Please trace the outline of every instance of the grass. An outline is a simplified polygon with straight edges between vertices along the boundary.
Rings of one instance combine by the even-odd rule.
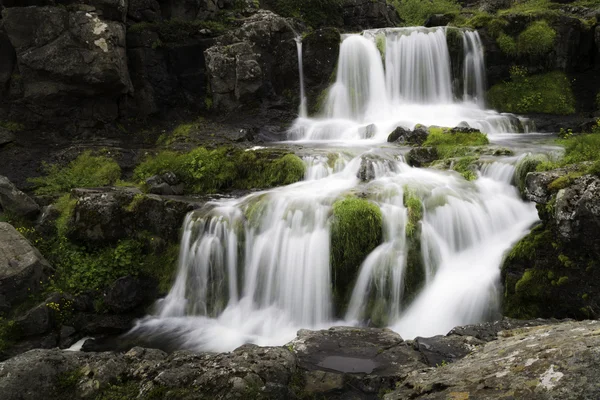
[[[540,113],[560,115],[569,115],[575,113],[575,100],[570,81],[562,71],[556,71],[538,75],[529,76],[524,68],[514,67],[511,70],[511,80],[493,86],[488,93],[488,99],[492,108],[506,112],[519,113]]]
[[[121,170],[118,164],[112,159],[105,156],[94,156],[90,151],[86,151],[79,156],[65,167],[62,167],[56,164],[43,164],[45,175],[41,177],[31,178],[28,180],[36,186],[35,193],[41,195],[63,193],[75,188],[99,187],[114,184],[121,177]]]

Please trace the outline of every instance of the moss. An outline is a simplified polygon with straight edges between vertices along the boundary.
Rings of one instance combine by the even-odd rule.
[[[382,215],[380,209],[374,204],[367,200],[354,197],[349,197],[336,201],[333,206],[333,213],[331,225],[331,260],[334,289],[339,301],[345,297],[350,288],[351,281],[357,276],[360,266],[369,253],[373,251],[382,241]]]
[[[43,164],[45,176],[30,179],[28,180],[36,186],[35,193],[41,195],[63,193],[71,189],[76,188],[99,187],[113,184],[121,177],[121,170],[118,164],[111,158],[104,156],[94,156],[90,151],[86,151],[79,156],[65,167],[54,164]]]
[[[415,192],[406,186],[404,189],[403,200],[404,206],[406,207],[408,215],[408,219],[406,225],[406,237],[411,238],[416,237],[419,229],[419,223],[423,216],[423,205],[420,198],[416,196]]]
[[[24,125],[20,123],[12,121],[8,121],[0,120],[0,128],[1,128],[5,129],[14,133],[19,132],[25,129]]]
[[[528,76],[525,70],[521,68],[511,68],[511,81],[509,81],[494,85],[488,92],[488,98],[492,107],[501,111],[517,113],[541,113],[563,115],[573,114],[575,110],[575,101],[570,82],[563,72],[557,71],[538,75]]]
[[[417,0],[392,0],[391,3],[397,9],[398,13],[402,18],[406,26],[422,26],[429,17],[436,14],[457,14],[460,10],[460,5],[454,0],[431,0],[427,1]]]
[[[386,36],[383,34],[379,34],[376,38],[376,45],[378,50],[383,58],[385,58],[386,50]]]
[[[74,209],[78,201],[69,194],[65,194],[58,199],[54,204],[59,213],[59,215],[55,222],[57,230],[58,235],[62,236],[66,235],[69,228],[69,222],[72,216]]]
[[[517,49],[519,54],[534,55],[539,55],[547,53],[553,49],[556,36],[556,32],[553,28],[549,26],[547,22],[542,20],[543,21],[536,21],[532,23],[522,32],[520,34],[518,38]]]
[[[18,340],[20,335],[19,329],[15,321],[11,320],[7,320],[1,317],[0,318],[0,354],[4,351],[9,348]]]
[[[489,140],[485,134],[478,131],[469,132],[465,132],[459,129],[431,127],[427,139],[423,144],[424,147],[434,147],[441,159],[448,159],[454,157],[461,157],[473,155],[473,146],[481,146],[489,144]]]
[[[76,369],[58,374],[54,382],[54,394],[60,396],[70,397],[74,395],[78,384],[84,375],[80,369]]]
[[[517,44],[514,38],[504,33],[502,33],[497,37],[496,42],[504,54],[511,56],[517,55]]]
[[[538,166],[543,163],[548,161],[547,156],[540,154],[528,154],[520,159],[517,163],[516,167],[515,176],[515,183],[519,190],[523,193],[525,189],[526,177],[528,173],[536,171]]]
[[[461,174],[466,180],[471,181],[476,180],[477,176],[476,169],[474,163],[480,158],[473,156],[463,157],[459,159],[452,162],[451,167],[453,170]]]
[[[141,391],[138,383],[134,382],[128,382],[122,384],[110,385],[104,389],[96,396],[94,400],[126,400],[139,398],[138,397]]]
[[[583,176],[583,172],[572,172],[560,177],[553,181],[548,185],[549,192],[556,192],[569,186],[577,179]]]
[[[408,238],[408,247],[406,263],[406,268],[404,274],[404,288],[402,298],[402,305],[408,305],[413,300],[420,291],[425,282],[425,268],[422,255],[420,238],[417,234]]]
[[[524,1],[515,2],[511,8],[498,11],[498,15],[502,16],[509,15],[518,15],[525,16],[529,18],[541,18],[552,19],[560,15],[561,13],[559,9],[560,5],[552,2],[551,0],[522,0]]]

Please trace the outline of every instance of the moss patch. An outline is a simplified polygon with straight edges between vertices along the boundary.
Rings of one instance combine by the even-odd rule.
[[[74,188],[100,187],[114,184],[121,177],[121,170],[118,164],[111,158],[104,156],[94,156],[90,151],[86,151],[79,156],[65,167],[54,164],[43,164],[45,176],[29,179],[36,187],[35,193],[40,195],[62,193]]]
[[[422,26],[429,17],[435,14],[457,14],[460,10],[460,5],[454,0],[430,0],[426,1],[418,0],[392,0],[391,4],[395,6],[399,14],[404,21],[404,25],[409,26]]]
[[[518,38],[517,49],[519,54],[535,55],[539,55],[547,53],[553,49],[556,36],[556,32],[553,28],[549,26],[547,22],[542,20],[543,21],[536,21],[532,23],[522,32],[520,34]]]
[[[331,260],[334,289],[338,302],[346,298],[352,282],[357,275],[360,266],[369,253],[375,249],[382,241],[382,215],[379,207],[367,200],[354,197],[349,197],[334,202],[331,229]]]
[[[548,161],[547,156],[540,154],[529,154],[519,160],[516,166],[515,177],[515,182],[521,193],[523,193],[525,189],[526,177],[528,173],[536,171],[539,165],[543,163]]]
[[[141,183],[151,176],[160,174],[170,171],[175,173],[180,180],[184,182],[188,193],[213,193],[220,190],[267,188],[294,183],[303,179],[305,171],[305,164],[300,158],[293,154],[284,151],[272,150],[245,151],[236,148],[224,147],[213,149],[200,147],[188,153],[182,154],[170,151],[164,151],[154,156],[149,157],[134,170],[134,179]]]
[[[406,234],[408,238],[413,238],[418,236],[419,224],[423,216],[423,205],[420,198],[416,196],[415,192],[406,186],[404,189],[403,200],[404,205],[407,209],[408,216],[408,220],[406,226]]]
[[[570,82],[564,73],[557,71],[544,74],[529,76],[523,68],[513,67],[511,71],[511,80],[493,86],[488,93],[488,98],[492,107],[501,111],[517,113],[541,113],[563,115],[573,114],[575,110],[575,101]]]

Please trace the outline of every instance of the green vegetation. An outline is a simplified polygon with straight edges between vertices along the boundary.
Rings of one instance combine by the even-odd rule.
[[[21,131],[25,129],[25,125],[16,122],[0,120],[0,128],[2,128],[12,132],[17,132]]]
[[[14,321],[10,320],[6,320],[0,317],[0,354],[6,349],[12,346],[13,342],[18,338],[18,329]]]
[[[518,113],[541,113],[563,115],[573,114],[575,110],[575,99],[568,79],[563,72],[557,71],[539,75],[528,76],[525,69],[514,66],[511,70],[511,80],[493,86],[488,93],[488,98],[493,108],[503,111]]]
[[[333,206],[333,215],[331,227],[331,260],[333,279],[336,294],[339,300],[344,299],[350,284],[355,277],[361,264],[369,253],[375,249],[382,241],[383,234],[382,215],[378,206],[365,199],[354,197],[348,197],[335,202]]]
[[[504,33],[502,33],[497,37],[496,42],[500,48],[506,55],[513,56],[517,54],[517,44],[514,38]]]
[[[441,158],[460,157],[468,155],[473,152],[467,146],[481,146],[489,144],[488,136],[478,131],[470,132],[464,132],[459,129],[439,128],[429,128],[429,136],[422,146],[428,146],[435,147],[438,153]]]
[[[524,192],[527,173],[533,172],[537,170],[538,166],[548,161],[548,157],[542,154],[528,154],[519,160],[516,166],[515,177],[515,181],[516,185],[522,193]]]
[[[473,168],[475,163],[479,158],[475,156],[468,156],[466,157],[462,157],[452,162],[451,167],[453,170],[459,173],[468,181],[472,181],[477,179],[476,168]]]
[[[326,26],[341,26],[343,23],[343,0],[272,0],[268,2],[274,12],[284,17],[290,17],[304,21],[309,27],[316,28]]]
[[[271,150],[246,151],[235,148],[223,147],[211,150],[201,147],[187,153],[181,154],[170,151],[164,151],[148,158],[137,167],[134,172],[134,179],[142,184],[149,177],[169,171],[174,172],[186,185],[186,190],[191,193],[213,193],[219,190],[267,188],[294,183],[304,178],[305,167],[304,162],[294,154]]]
[[[406,185],[404,189],[403,200],[404,205],[407,209],[408,215],[408,220],[406,226],[406,233],[407,237],[411,238],[417,236],[419,224],[423,216],[423,205],[420,198],[416,196],[415,192],[408,187]]]
[[[99,187],[113,184],[121,177],[121,171],[119,165],[112,159],[105,156],[93,156],[90,151],[86,151],[65,167],[61,167],[55,164],[43,164],[45,176],[29,179],[36,187],[35,193],[39,195],[63,193],[74,188]]]
[[[394,5],[406,26],[422,26],[431,15],[438,14],[458,14],[461,8],[457,1],[453,0],[429,0],[425,1],[419,0],[392,0],[390,4]]]
[[[520,33],[518,40],[517,47],[519,54],[538,55],[547,53],[553,49],[556,36],[556,32],[553,28],[549,26],[547,22],[542,20],[531,23],[524,31]]]

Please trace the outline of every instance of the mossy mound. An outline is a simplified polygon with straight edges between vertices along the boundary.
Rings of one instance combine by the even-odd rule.
[[[455,157],[463,157],[473,154],[471,147],[488,145],[489,141],[487,135],[475,129],[429,127],[429,136],[422,146],[429,147],[434,147],[439,155],[440,159]]]
[[[539,165],[543,163],[548,161],[548,157],[542,154],[528,154],[520,159],[516,165],[515,178],[515,184],[519,189],[522,194],[525,189],[526,177],[528,173],[536,171]]]
[[[381,212],[378,206],[367,200],[355,197],[349,197],[334,202],[331,226],[331,261],[334,290],[338,305],[346,299],[351,289],[351,283],[356,279],[360,266],[370,252],[374,250],[382,242],[383,234],[383,221]]]
[[[154,156],[149,157],[134,170],[134,181],[142,183],[149,177],[170,171],[175,173],[180,180],[184,182],[188,193],[213,193],[219,190],[269,188],[294,183],[303,179],[305,171],[305,164],[299,157],[286,151],[272,150],[245,151],[237,148],[223,147],[212,149],[201,147],[187,153],[182,154],[170,151],[163,151]]]
[[[492,107],[500,111],[525,114],[530,113],[540,113],[562,115],[567,115],[575,113],[575,100],[570,81],[563,72],[556,71],[538,75],[529,76],[525,70],[514,66],[511,70],[511,80],[493,86],[488,92],[488,98]]]

